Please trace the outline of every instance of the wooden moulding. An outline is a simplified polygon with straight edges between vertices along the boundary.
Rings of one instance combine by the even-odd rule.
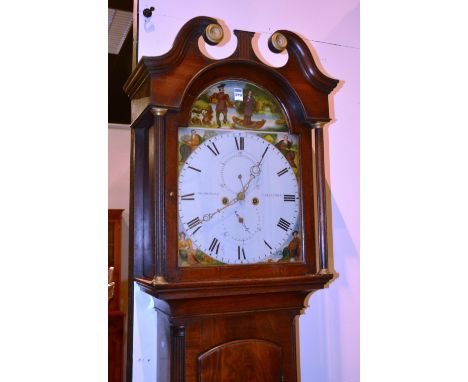
[[[187,89],[190,83],[197,75],[204,71],[212,70],[221,65],[230,64],[253,65],[256,70],[266,71],[288,83],[291,89],[296,95],[296,99],[302,103],[303,119],[312,123],[318,121],[329,121],[328,96],[339,82],[322,73],[315,62],[307,44],[295,33],[285,30],[276,31],[273,35],[281,35],[288,41],[285,49],[290,56],[285,66],[278,68],[271,67],[265,64],[255,55],[252,45],[253,32],[235,30],[234,33],[238,40],[237,48],[230,57],[220,60],[215,60],[207,57],[199,50],[198,43],[199,36],[204,36],[206,28],[212,24],[217,24],[217,19],[201,16],[193,19],[186,23],[179,32],[170,51],[163,55],[154,57],[142,57],[129,79],[125,83],[124,90],[131,99],[151,97],[151,103],[156,106],[172,109],[179,109],[184,98],[187,94]]]
[[[272,310],[290,310],[298,314],[305,308],[305,302],[308,295],[313,292],[321,289],[332,279],[333,275],[327,275],[316,275],[299,278],[286,278],[280,281],[276,280],[237,280],[233,282],[221,282],[177,283],[154,286],[150,281],[143,279],[136,279],[141,289],[148,294],[166,303],[158,309],[173,317],[203,316],[217,314],[234,314]]]
[[[257,279],[243,279],[189,282],[165,283],[158,284],[156,288],[152,280],[141,278],[135,279],[142,288],[146,291],[152,290],[151,294],[155,297],[159,298],[163,295],[168,299],[173,299],[189,297],[196,297],[199,295],[207,296],[216,295],[224,296],[234,294],[240,294],[263,293],[274,290],[282,291],[289,290],[304,290],[311,291],[321,289],[333,278],[333,274],[316,274],[298,277],[267,278]]]

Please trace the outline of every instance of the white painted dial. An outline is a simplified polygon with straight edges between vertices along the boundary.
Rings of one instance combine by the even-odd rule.
[[[202,143],[193,151],[184,164],[179,174],[178,211],[183,230],[197,248],[218,261],[228,264],[247,264],[267,261],[290,241],[299,219],[299,192],[297,179],[288,161],[277,148],[255,133],[239,132],[228,132],[218,134]]]

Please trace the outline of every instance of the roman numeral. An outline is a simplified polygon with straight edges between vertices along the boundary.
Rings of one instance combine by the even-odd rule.
[[[262,155],[262,160],[266,154],[266,153],[269,148],[269,147],[268,145]]]
[[[295,195],[293,195],[285,194],[284,197],[284,201],[287,202],[294,202],[296,199]]]
[[[209,248],[210,253],[212,253],[216,248],[216,252],[214,253],[218,254],[220,243],[218,240],[219,239],[214,238]]]
[[[214,142],[212,142],[213,148],[208,144],[207,145],[207,146],[214,155],[216,156],[220,154]]]
[[[197,168],[190,166],[187,167],[195,171],[201,172],[201,170]]]
[[[284,169],[278,172],[277,175],[280,176],[281,176],[287,172],[289,171],[287,170],[289,169],[285,168]]]
[[[265,245],[271,250],[273,248],[268,244],[269,243],[264,240]]]
[[[193,219],[187,223],[186,223],[189,229],[191,229],[198,225],[199,224],[201,224],[201,222],[199,218],[197,217]]]
[[[240,137],[238,142],[237,136],[236,138],[235,136],[235,141],[237,149],[238,150],[244,150],[244,137]]]
[[[181,200],[195,200],[194,197],[194,193],[190,193],[190,194],[183,195],[181,196]]]
[[[282,218],[280,218],[278,223],[277,224],[278,227],[286,231],[288,230],[291,224],[292,223],[290,223]]]
[[[195,229],[192,233],[193,236],[202,226],[201,225]]]
[[[244,250],[244,249],[239,246],[238,247],[238,260],[241,260],[241,254],[242,252],[242,256],[244,260],[246,260],[246,256]]]

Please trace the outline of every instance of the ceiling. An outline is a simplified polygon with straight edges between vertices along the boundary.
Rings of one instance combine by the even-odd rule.
[[[132,45],[133,37],[132,22],[133,0],[108,0],[108,122],[116,124],[130,124],[130,100],[123,91],[123,85],[131,73],[132,67]]]
[[[108,53],[118,55],[124,42],[127,35],[132,25],[132,12],[125,11],[121,10],[108,8]]]

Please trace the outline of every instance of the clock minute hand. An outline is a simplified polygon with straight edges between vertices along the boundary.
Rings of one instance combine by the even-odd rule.
[[[262,155],[262,157],[259,162],[258,162],[250,168],[250,177],[249,179],[243,188],[243,191],[242,191],[245,195],[245,193],[248,189],[251,183],[254,179],[260,175],[261,171],[261,164],[263,160],[264,157]]]
[[[212,213],[205,214],[202,219],[202,220],[206,222],[212,219],[213,216],[219,213],[225,209],[226,208],[233,205],[239,201],[239,193],[238,195],[222,208],[218,209]]]
[[[245,199],[245,194],[249,187],[252,181],[256,177],[260,175],[261,171],[261,167],[260,167],[266,152],[266,149],[260,160],[255,165],[250,168],[250,177],[247,183],[242,187],[242,191],[239,192],[236,197],[223,207],[217,210],[212,213],[205,214],[202,220],[206,222],[212,219],[213,216],[222,211],[226,208],[233,205],[239,201]],[[241,182],[242,186],[242,176],[240,173],[238,177]]]

